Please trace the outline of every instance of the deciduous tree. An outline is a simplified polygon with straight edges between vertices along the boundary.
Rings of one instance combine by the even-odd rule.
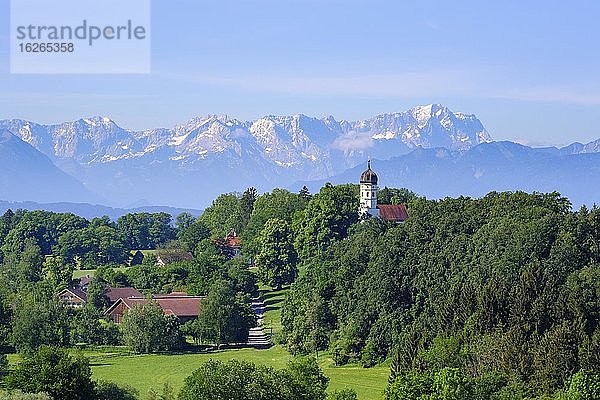
[[[24,359],[9,376],[7,382],[9,387],[32,393],[43,392],[48,393],[53,399],[63,399],[86,400],[93,399],[95,395],[94,387],[91,377],[91,372],[88,360],[81,355],[70,355],[68,350],[43,346],[31,356]]]
[[[161,307],[155,301],[150,300],[135,305],[124,314],[121,326],[124,342],[134,351],[140,353],[149,353],[157,351],[164,348],[167,331],[167,324]]]
[[[199,337],[206,341],[210,341],[218,346],[225,343],[246,343],[250,329],[256,325],[255,315],[249,303],[249,298],[241,293],[236,293],[232,283],[225,280],[219,280],[213,284],[207,298],[202,302],[198,321]]]
[[[297,274],[297,267],[298,257],[294,247],[292,233],[286,221],[281,219],[270,219],[266,223],[259,235],[258,240],[260,244],[258,253],[255,260],[258,267],[259,275],[263,283],[281,289],[282,285],[292,283]]]

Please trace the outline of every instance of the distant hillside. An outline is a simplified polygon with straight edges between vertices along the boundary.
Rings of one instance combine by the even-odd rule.
[[[95,202],[101,200],[100,196],[94,195],[80,182],[55,166],[49,158],[7,130],[0,128],[0,199],[8,200],[56,201],[68,199],[74,201]]]
[[[571,200],[574,206],[600,204],[600,187],[597,183],[600,175],[600,153],[586,152],[575,152],[554,148],[532,148],[510,142],[492,142],[478,145],[465,152],[456,152],[444,148],[418,149],[408,154],[387,160],[373,160],[373,169],[379,175],[379,186],[405,187],[429,198],[438,198],[464,196],[480,197],[491,191],[512,191],[516,190],[546,192],[557,191]],[[296,190],[305,184],[314,192],[327,181],[337,184],[342,183],[357,183],[361,172],[365,169],[365,165],[359,165],[329,179],[309,182],[299,182],[291,187]]]
[[[56,203],[47,203],[45,204],[33,202],[16,202],[0,201],[0,213],[4,213],[7,209],[17,210],[15,209],[38,210],[43,210],[61,213],[69,212],[83,217],[89,220],[90,219],[107,215],[111,220],[115,221],[121,216],[130,213],[146,212],[151,213],[165,212],[175,217],[183,212],[188,212],[196,217],[202,214],[202,210],[192,209],[186,209],[162,206],[144,206],[127,209],[123,208],[115,208],[99,205],[95,205],[83,203],[68,203],[64,202]]]

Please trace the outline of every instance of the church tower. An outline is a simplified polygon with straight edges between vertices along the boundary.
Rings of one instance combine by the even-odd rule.
[[[362,173],[360,179],[360,200],[359,215],[369,214],[373,216],[379,216],[379,210],[377,206],[378,178],[376,174],[371,169],[371,164],[369,159],[367,170]]]

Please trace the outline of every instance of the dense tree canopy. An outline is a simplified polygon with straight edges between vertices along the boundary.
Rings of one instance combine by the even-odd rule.
[[[359,202],[357,185],[345,185],[333,186],[328,183],[316,195],[312,196],[305,209],[294,216],[293,229],[296,235],[295,244],[298,253],[304,260],[319,254],[325,251],[330,244],[347,236],[349,227],[358,221],[358,210]]]
[[[91,372],[88,360],[79,355],[71,356],[67,350],[50,347],[42,347],[31,356],[25,358],[9,376],[7,386],[31,393],[43,392],[48,394],[55,399],[62,399],[87,400],[95,398],[94,384],[91,380]]]
[[[192,222],[186,227],[178,231],[178,239],[184,243],[188,247],[184,250],[195,252],[198,246],[201,241],[209,238],[211,233],[209,228],[204,224],[201,219],[197,219]]]
[[[11,344],[20,352],[31,353],[45,345],[60,346],[69,344],[69,336],[67,316],[65,311],[52,289],[47,285],[29,285],[27,291],[20,292],[18,296],[14,301],[14,310],[11,324],[12,328],[10,339]]]
[[[224,280],[219,280],[213,284],[207,297],[202,303],[199,317],[192,329],[196,331],[195,335],[203,341],[207,343],[213,343],[218,346],[229,343],[244,343],[248,340],[249,329],[256,326],[255,314],[249,303],[249,298],[245,295],[236,291],[235,287],[231,282]]]
[[[97,225],[93,224],[85,228],[68,231],[59,238],[58,245],[58,253],[66,263],[69,263],[78,268],[85,269],[91,269],[99,266],[108,264],[117,265],[125,263],[129,257],[129,253],[125,241],[118,230],[109,224],[105,225]]]
[[[278,370],[268,367],[256,365],[250,362],[233,360],[226,362],[212,360],[204,364],[185,380],[184,386],[179,395],[179,400],[325,400],[328,381],[314,359],[292,360],[284,370]]]
[[[298,259],[296,251],[294,247],[292,234],[287,221],[280,219],[269,219],[260,233],[258,237],[258,243],[260,243],[256,257],[256,263],[260,277],[262,282],[278,289],[281,289],[282,285],[292,283],[297,274],[297,265]]]
[[[121,217],[117,221],[117,229],[123,235],[126,240],[126,248],[131,249],[156,249],[158,246],[176,238],[176,233],[175,228],[171,226],[172,216],[166,213],[162,212],[160,213],[139,213],[127,214]]]
[[[292,193],[284,189],[275,189],[271,192],[260,195],[256,200],[247,226],[242,237],[244,244],[244,252],[250,254],[257,254],[260,243],[258,236],[269,219],[278,219],[283,220],[291,224],[293,218],[296,213],[304,209],[306,205],[307,201],[298,194]]]
[[[391,188],[385,187],[378,191],[377,198],[378,204],[407,204],[417,199],[418,196],[413,192],[405,188]]]
[[[121,326],[124,342],[134,351],[140,353],[149,353],[161,350],[168,350],[180,347],[182,339],[179,332],[176,319],[171,316],[164,315],[162,309],[155,301],[150,300],[135,305],[125,313]]]
[[[436,379],[447,379],[452,374],[483,379],[491,373],[498,373],[500,380],[518,376],[521,383],[534,393],[555,393],[579,368],[597,370],[600,366],[594,353],[598,348],[599,296],[600,292],[598,247],[600,209],[571,212],[568,201],[556,194],[492,193],[479,200],[463,198],[434,201],[414,198],[409,205],[410,218],[403,225],[391,226],[375,219],[351,227],[348,237],[330,241],[328,246],[315,240],[298,239],[306,271],[293,286],[283,311],[284,332],[288,346],[293,352],[303,353],[329,348],[337,362],[360,361],[366,365],[373,365],[396,353],[395,374],[419,386],[423,378],[435,386]],[[424,371],[430,375],[410,375],[410,371]]]
[[[115,224],[106,217],[89,220],[67,213],[8,211],[0,217],[0,345],[14,345],[17,351],[31,355],[44,345],[63,346],[79,343],[118,343],[119,329],[100,320],[107,303],[105,291],[108,286],[133,286],[149,295],[177,291],[207,296],[199,319],[183,328],[200,342],[214,344],[244,342],[255,319],[248,298],[257,295],[257,278],[274,287],[293,282],[282,311],[283,341],[294,355],[328,350],[336,363],[358,362],[367,367],[390,359],[391,371],[386,399],[585,399],[597,396],[600,361],[600,209],[572,211],[569,201],[557,194],[491,193],[480,199],[460,198],[430,201],[405,189],[383,188],[379,194],[380,203],[407,203],[410,217],[404,224],[393,224],[374,217],[359,222],[357,185],[324,186],[316,195],[304,190],[297,194],[279,188],[259,196],[252,187],[241,194],[221,194],[199,219],[185,213],[177,217],[175,228],[168,213],[140,213],[124,215]],[[146,310],[131,312],[122,327],[127,344],[141,352],[172,348],[181,342],[181,331],[175,320],[164,317],[161,308],[148,301]],[[88,288],[88,306],[78,312],[61,307],[55,294],[69,284],[75,268],[97,268],[96,276]],[[231,259],[219,249],[219,241],[233,228],[242,236],[243,257]],[[193,259],[168,260],[165,251],[193,251]],[[279,385],[295,385],[293,367],[279,377]],[[262,372],[251,366],[223,366],[225,370]],[[155,248],[167,263],[159,265],[153,252],[130,252]],[[339,392],[337,399],[352,398],[352,393]],[[254,263],[259,267],[258,273],[247,268]],[[318,379],[309,387],[320,387]]]
[[[203,213],[198,219],[206,226],[215,237],[224,237],[233,228],[239,235],[243,232],[245,225],[244,211],[242,207],[241,196],[235,193],[228,194],[222,194],[213,201],[210,207],[206,208]]]

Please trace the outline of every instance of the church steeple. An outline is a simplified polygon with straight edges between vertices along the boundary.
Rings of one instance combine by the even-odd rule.
[[[378,177],[371,168],[371,161],[368,159],[368,168],[360,175],[360,198],[359,215],[369,214],[375,216],[379,216],[379,211],[377,207]]]
[[[378,179],[377,175],[373,172],[371,168],[371,163],[369,159],[368,164],[368,169],[364,171],[361,175],[360,179],[360,183],[368,183],[372,184],[377,185],[378,181]]]

